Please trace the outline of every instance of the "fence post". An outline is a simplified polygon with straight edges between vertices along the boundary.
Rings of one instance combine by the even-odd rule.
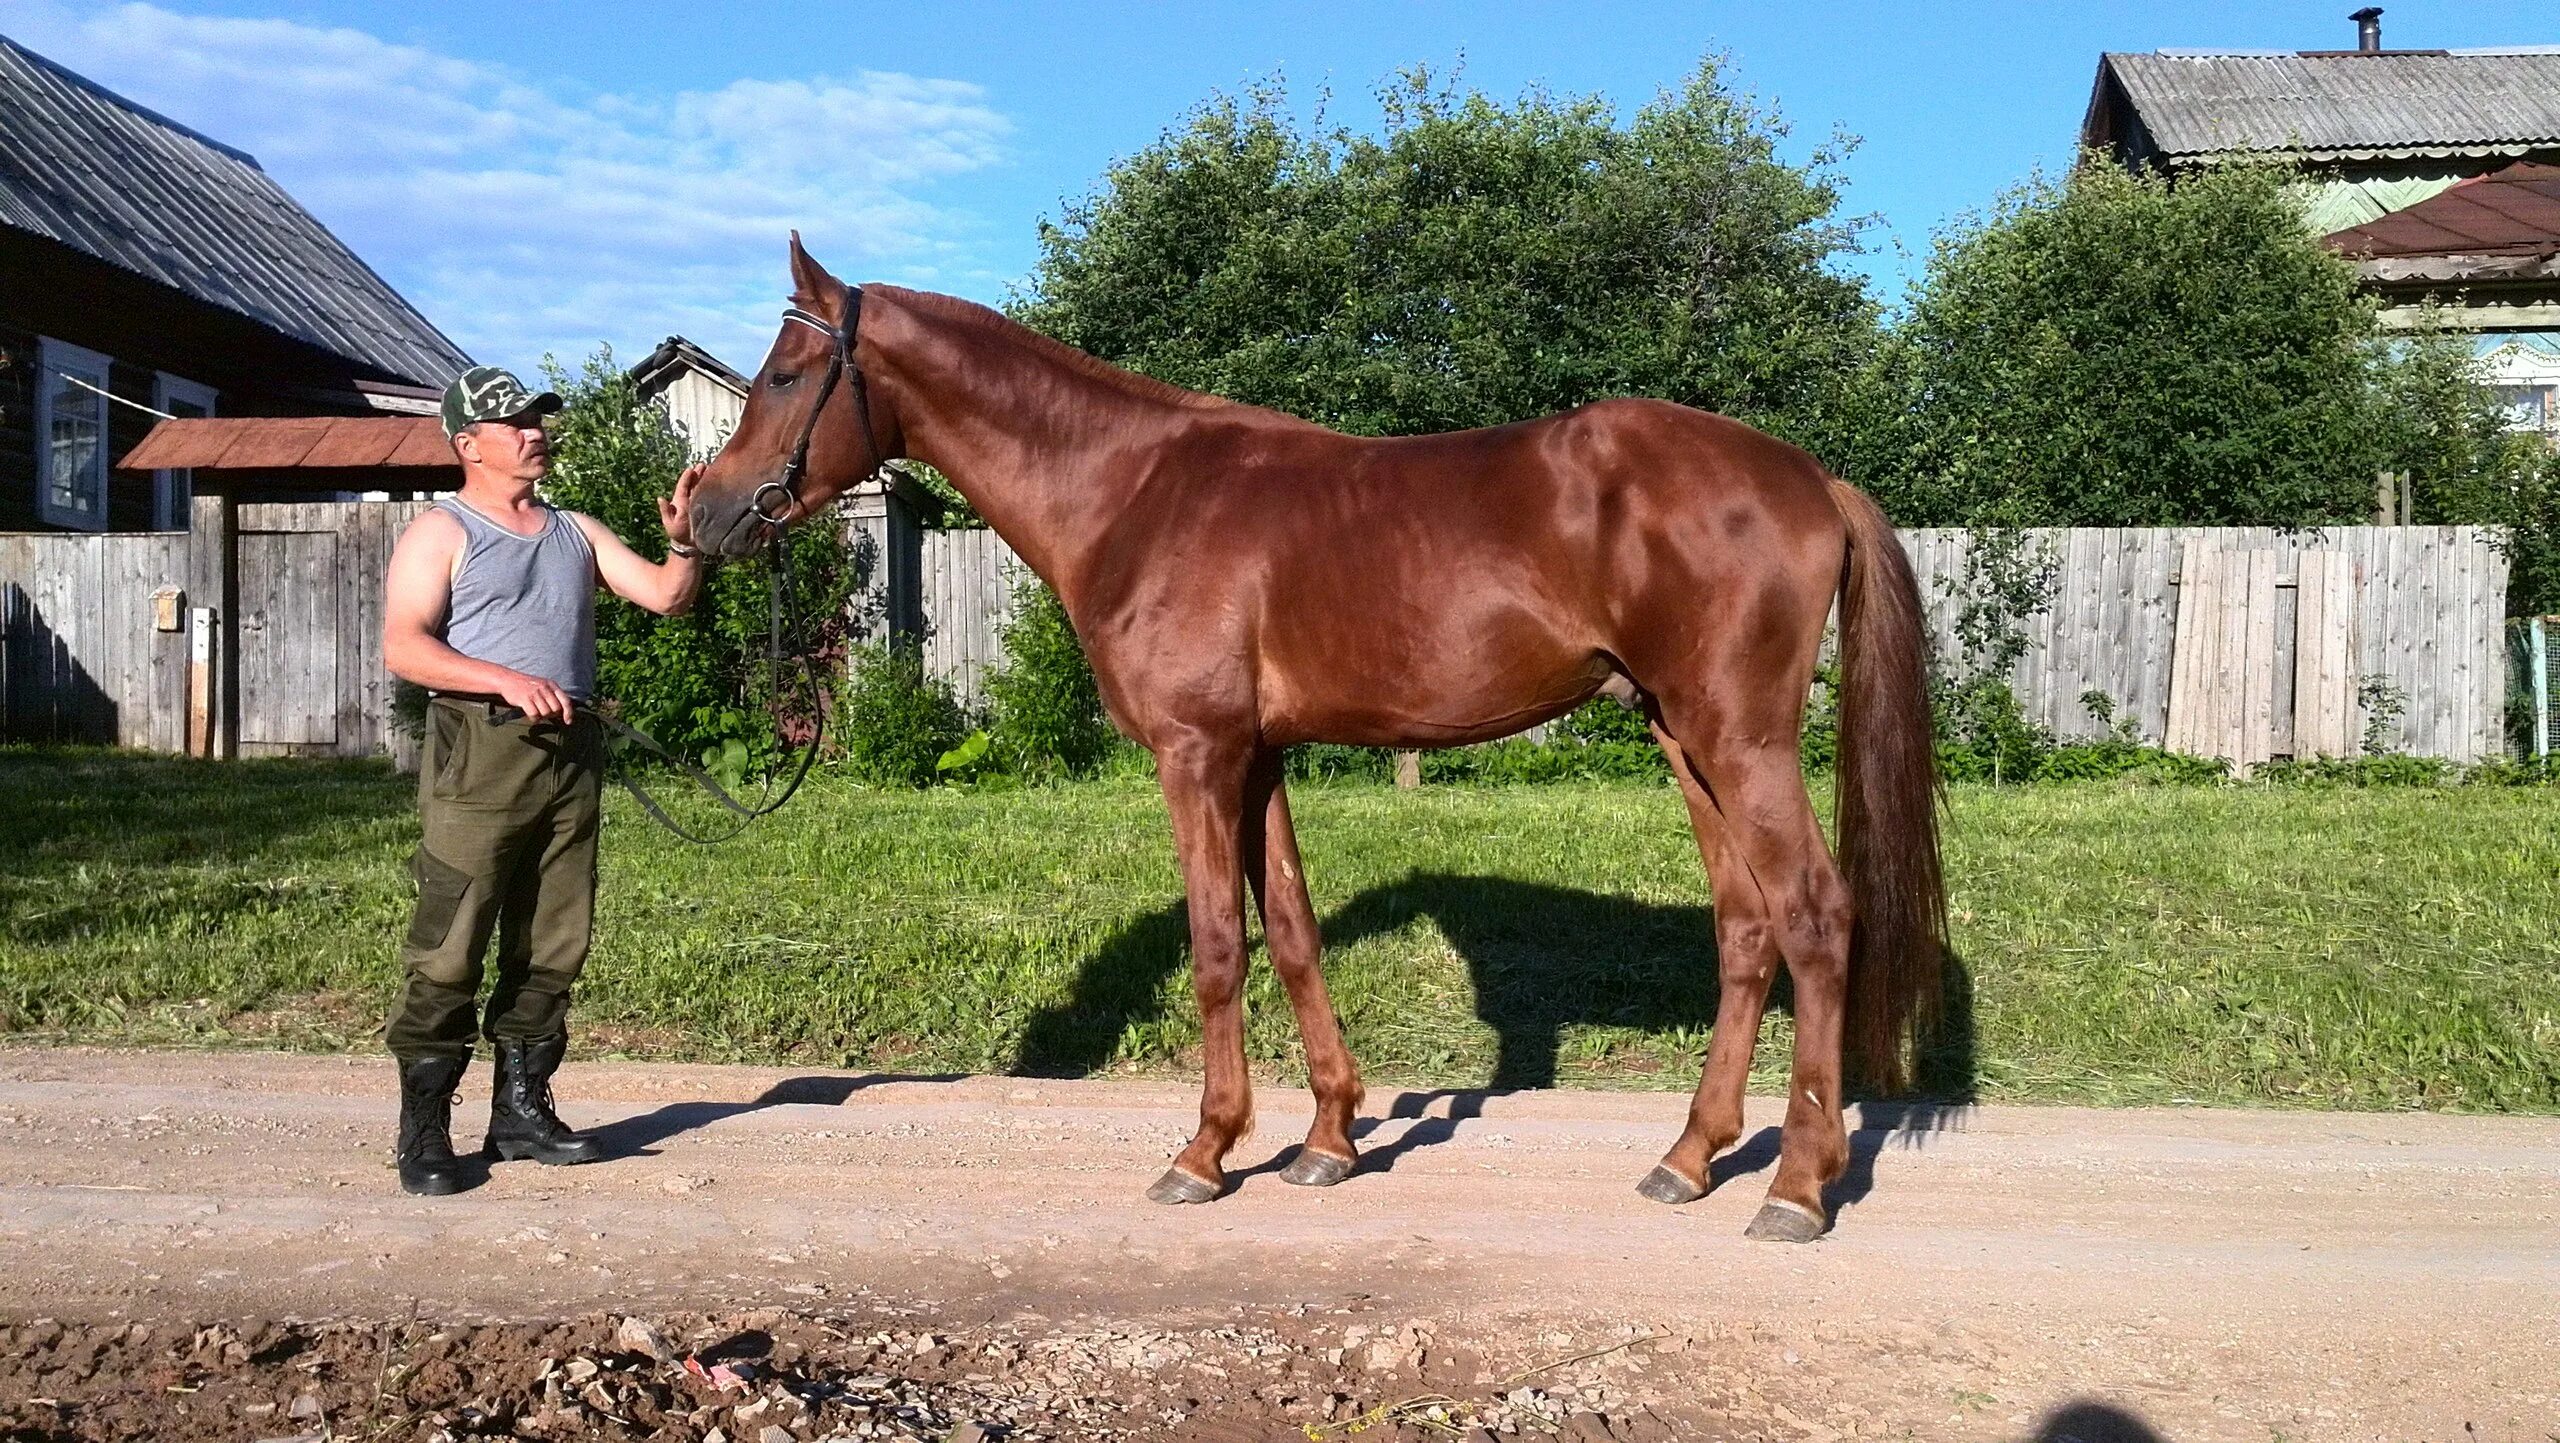
[[[2552,742],[2549,652],[2545,619],[2538,616],[2529,621],[2529,659],[2534,711],[2534,740],[2536,757],[2546,758],[2550,755]]]
[[[229,759],[237,755],[236,503],[227,490],[197,493],[191,500],[186,590],[195,603],[195,619],[210,626],[209,634],[191,645],[191,653],[202,654],[205,669],[207,730],[200,755]],[[190,737],[191,752],[197,739]]]
[[[854,630],[863,640],[882,640],[889,636],[920,637],[924,628],[921,588],[921,515],[927,499],[921,487],[892,466],[850,491],[844,504],[847,540],[863,553],[870,572],[849,603]]]

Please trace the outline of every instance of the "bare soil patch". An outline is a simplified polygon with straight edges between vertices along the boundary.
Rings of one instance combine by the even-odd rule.
[[[1443,1346],[1425,1321],[1381,1327],[1299,1315],[1277,1327],[1049,1332],[1002,1328],[942,1333],[774,1309],[716,1315],[592,1316],[547,1323],[456,1325],[286,1322],[67,1325],[45,1318],[0,1333],[0,1437],[107,1443],[285,1438],[745,1440],[774,1443],[819,1439],[968,1440],[1367,1438],[1542,1435],[1609,1443],[1725,1435],[1729,1420],[1696,1406],[1660,1408],[1628,1394],[1643,1357],[1685,1352],[1689,1340],[1643,1335],[1532,1369],[1502,1370],[1467,1349]]]
[[[1743,1241],[1775,1157],[1777,1102],[1754,1099],[1746,1137],[1701,1202],[1664,1209],[1631,1190],[1679,1126],[1686,1099],[1658,1094],[1414,1092],[1373,1096],[1362,1171],[1331,1190],[1289,1188],[1276,1174],[1312,1109],[1304,1093],[1268,1088],[1230,1195],[1203,1208],[1158,1209],[1140,1195],[1193,1125],[1194,1090],[1164,1083],[898,1077],[764,1068],[573,1063],[559,1089],[572,1122],[603,1129],[615,1159],[574,1170],[503,1164],[456,1198],[405,1198],[387,1165],[394,1104],[384,1059],[0,1048],[0,1438],[647,1437],[762,1443],[837,1438],[1397,1438],[1740,1439],[1953,1438],[2251,1443],[2329,1438],[2544,1443],[2560,1432],[2560,1120],[2520,1118],[2052,1108],[1862,1109],[1834,1233],[1804,1248]],[[467,1079],[457,1132],[477,1139],[486,1068]],[[636,1316],[662,1346],[622,1337]]]

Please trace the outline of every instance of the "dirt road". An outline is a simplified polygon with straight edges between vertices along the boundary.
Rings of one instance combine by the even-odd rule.
[[[383,1060],[0,1049],[0,1321],[204,1320],[249,1317],[472,1320],[764,1307],[919,1329],[1043,1331],[1273,1327],[1315,1354],[1377,1334],[1481,1358],[1481,1378],[1635,1337],[1608,1386],[1672,1419],[1717,1418],[1724,1437],[2546,1439],[2560,1435],[2560,1120],[1992,1107],[1865,1114],[1835,1233],[1803,1248],[1742,1239],[1774,1158],[1776,1103],[1761,1104],[1719,1190],[1685,1209],[1644,1202],[1631,1189],[1677,1129],[1686,1100],[1670,1094],[1373,1094],[1364,1171],[1329,1192],[1287,1187],[1275,1171],[1309,1116],[1305,1094],[1267,1087],[1235,1192],[1209,1207],[1160,1209],[1140,1195],[1190,1130],[1191,1089],[1153,1083],[906,1079],[696,1066],[572,1065],[560,1085],[573,1123],[604,1126],[620,1160],[577,1170],[504,1164],[475,1192],[436,1201],[401,1197],[387,1167],[392,1088]],[[477,1140],[486,1066],[469,1078],[456,1132]]]

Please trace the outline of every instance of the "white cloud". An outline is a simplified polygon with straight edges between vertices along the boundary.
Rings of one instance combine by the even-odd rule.
[[[526,368],[548,350],[573,363],[605,339],[631,357],[667,333],[683,333],[744,370],[760,360],[783,300],[785,231],[795,227],[839,275],[884,275],[947,288],[983,275],[983,234],[971,219],[923,198],[935,181],[1000,164],[1010,125],[974,84],[891,73],[737,80],[717,90],[660,96],[584,95],[507,70],[382,40],[361,30],[177,13],[140,2],[107,7],[48,0],[0,0],[8,34],[51,59],[257,158],[280,183],[476,358]]]

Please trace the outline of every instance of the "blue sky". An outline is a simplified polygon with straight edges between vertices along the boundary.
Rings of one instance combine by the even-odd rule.
[[[423,7],[330,0],[0,0],[0,32],[175,118],[248,151],[474,356],[521,368],[609,341],[627,358],[680,331],[744,368],[761,356],[781,301],[783,231],[793,224],[836,271],[1000,301],[1035,261],[1035,224],[1207,94],[1280,74],[1303,107],[1328,90],[1333,119],[1374,124],[1373,88],[1396,69],[1422,61],[1505,98],[1534,83],[1635,108],[1714,51],[1730,56],[1732,78],[1784,112],[1797,158],[1839,128],[1862,138],[1846,166],[1846,209],[1880,217],[1862,264],[1889,300],[1918,267],[1934,230],[2037,168],[2066,164],[2102,50],[2351,46],[2350,0],[2109,3],[1635,3],[1631,0],[1257,4],[792,3],[788,0],[441,0]],[[2396,47],[2560,43],[2560,12],[2545,4],[2402,0],[2386,8],[2385,39]]]

